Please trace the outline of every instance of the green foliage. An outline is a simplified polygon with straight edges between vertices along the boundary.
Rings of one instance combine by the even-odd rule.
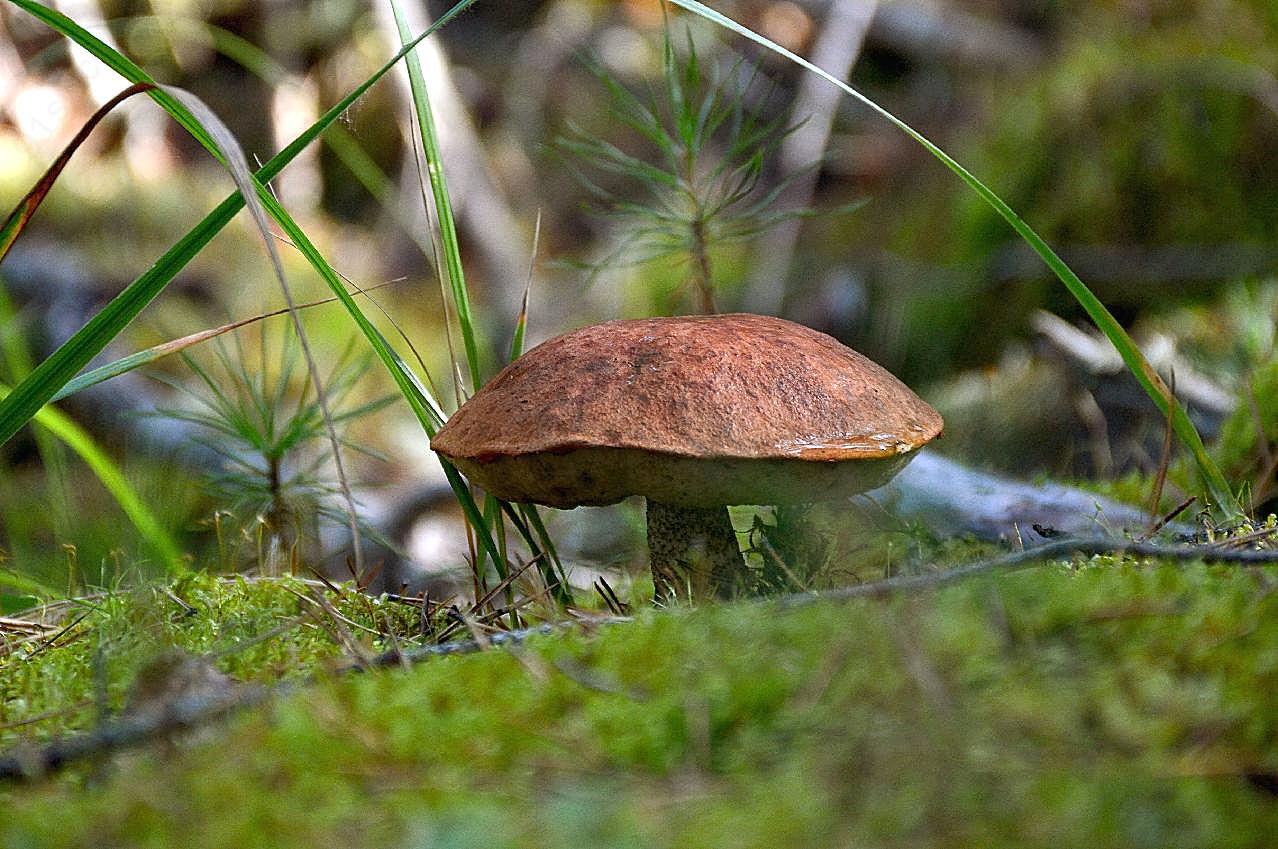
[[[0,843],[9,846],[149,845],[398,846],[975,846],[1259,846],[1278,826],[1278,807],[1254,783],[1277,773],[1278,598],[1258,571],[1097,558],[958,585],[922,597],[780,610],[766,603],[681,613],[654,615],[586,637],[539,638],[522,649],[437,661],[410,671],[388,670],[321,684],[173,746],[154,747],[40,785],[0,789]],[[6,702],[5,723],[92,697],[92,656],[101,645],[108,706],[124,704],[132,671],[167,644],[216,652],[220,668],[248,681],[305,673],[334,651],[314,629],[298,628],[237,651],[235,645],[298,613],[297,583],[191,580],[172,589],[197,611],[187,614],[161,596],[123,596],[97,603],[80,639],[21,661],[0,660],[0,681],[27,700]],[[80,711],[1,732],[7,740],[93,724],[93,710]],[[343,615],[378,626],[348,599],[339,602]]]
[[[109,303],[0,402],[0,442],[6,441],[107,345],[246,204],[238,192],[228,198],[168,251],[150,268]],[[413,41],[333,107],[254,174],[262,204],[293,239],[297,247],[332,288],[388,369],[429,434],[442,421],[437,407],[422,385],[359,309],[335,273],[288,214],[263,187],[411,49]],[[140,67],[65,16],[33,0],[13,0],[18,6],[75,42],[134,83],[153,82]],[[189,109],[163,90],[153,89],[149,94],[213,154],[221,155],[212,139]],[[462,0],[416,39],[424,39],[474,1]]]
[[[409,51],[405,57],[425,163],[425,175],[434,205],[442,250],[441,286],[444,290],[444,302],[452,304],[462,334],[466,368],[472,382],[471,388],[476,390],[483,381],[484,370],[479,353],[473,317],[464,275],[459,240],[446,181],[434,117],[419,58],[415,51]],[[401,42],[406,48],[413,40],[399,2],[391,2]]]
[[[138,314],[245,204],[245,198],[256,192],[251,208],[265,237],[267,214],[279,224],[294,245],[331,288],[389,372],[429,438],[443,422],[442,409],[417,376],[360,309],[332,267],[264,185],[419,42],[466,8],[475,0],[461,0],[423,33],[411,39],[405,34],[403,49],[254,174],[241,167],[231,167],[242,192],[230,197],[40,365],[6,397],[0,399],[0,443],[8,439],[62,388]],[[139,66],[58,12],[32,0],[15,0],[22,8],[72,40],[136,84],[153,82]],[[458,473],[445,463],[445,471],[483,552],[504,570],[503,549],[494,541],[492,522],[485,519]],[[206,111],[196,100],[154,88],[149,93],[212,154],[224,162],[223,152],[193,110]],[[538,519],[516,522],[534,552],[547,551],[548,556],[539,559],[546,580],[560,599],[569,600],[561,568],[544,535],[533,535]],[[477,382],[480,374],[459,262],[450,278],[455,305],[462,323],[468,363]],[[438,162],[430,170],[446,237],[452,223]],[[428,103],[419,96],[417,103],[427,149],[436,150]],[[457,257],[455,231],[445,252]],[[415,89],[420,82],[420,69],[415,74]]]

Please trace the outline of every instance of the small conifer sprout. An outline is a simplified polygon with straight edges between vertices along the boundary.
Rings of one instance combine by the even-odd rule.
[[[612,504],[635,494],[646,497],[650,561],[657,600],[728,598],[742,586],[746,569],[726,506],[804,503],[858,494],[885,484],[912,458],[914,451],[941,433],[942,417],[886,370],[826,334],[780,319],[746,313],[614,321],[583,328],[547,341],[516,360],[466,402],[437,434],[430,445],[477,485],[501,499],[563,508]]]

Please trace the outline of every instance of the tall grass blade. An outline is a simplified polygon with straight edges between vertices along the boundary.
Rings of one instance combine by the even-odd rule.
[[[505,531],[501,516],[501,502],[490,494],[486,494],[484,500],[483,516],[485,528],[492,534],[498,546],[498,555],[493,562],[499,578],[504,584],[509,576],[509,564]],[[484,574],[484,560],[481,556],[476,562],[475,570],[481,582]],[[506,595],[508,603],[513,603],[513,591],[507,583]]]
[[[518,510],[518,517],[512,514],[512,520],[521,534],[527,541],[535,538],[536,544],[530,543],[534,551],[539,550],[546,556],[538,559],[538,565],[545,583],[554,599],[561,604],[571,605],[574,601],[564,567],[552,538],[544,524],[536,506],[531,504],[507,505],[510,510]],[[519,516],[523,518],[522,522],[516,520]]]
[[[221,325],[158,344],[84,373],[69,382],[50,400],[56,402],[88,388],[155,362],[235,330],[272,318],[288,314],[288,308],[283,308]],[[327,304],[335,303],[338,299],[330,297],[299,305],[296,310],[306,310]],[[361,290],[367,293],[390,283],[384,283]]]
[[[22,575],[10,570],[0,571],[0,588],[12,590],[23,595],[16,597],[7,593],[1,594],[10,598],[36,597],[37,602],[45,599],[56,598],[64,594],[60,590],[35,579]],[[29,607],[34,605],[25,605]]]
[[[437,130],[420,62],[416,53],[408,53],[406,63],[431,191],[437,216],[448,286],[461,330],[467,369],[473,389],[482,385],[484,371],[480,360],[471,308],[465,281],[457,232],[440,151]],[[521,506],[521,510],[536,517],[533,522],[513,521],[514,525],[530,548],[557,600],[570,604],[571,598],[558,556],[545,533],[538,537],[529,530],[530,523],[544,530],[534,506]],[[511,507],[487,496],[483,515],[486,526],[475,531],[494,536],[502,550],[496,553],[494,561],[498,574],[504,581],[509,573],[504,547],[503,511],[513,519],[517,518]],[[522,349],[526,324],[527,290],[512,342],[511,353],[512,360]],[[406,42],[409,35],[401,4],[396,0],[390,0],[401,39]],[[494,554],[486,543],[476,559],[475,569],[478,574],[484,569],[484,554]]]
[[[482,371],[460,251],[460,245],[447,186],[433,112],[417,51],[410,51],[405,59],[427,176],[435,209],[444,262],[442,271],[456,312],[472,391],[482,384]],[[483,573],[486,556],[492,556],[499,575],[503,580],[507,577],[504,534],[500,526],[500,517],[492,498],[488,496],[475,533],[494,539],[499,547],[496,551],[486,544],[481,547],[473,567],[477,576]],[[411,36],[400,2],[389,0],[402,44],[407,45]]]
[[[482,385],[482,369],[474,329],[474,321],[466,286],[458,236],[444,172],[437,131],[419,57],[415,51],[410,51],[405,58],[419,131],[426,163],[426,170],[437,215],[447,280],[461,331],[472,390]],[[401,41],[406,47],[412,39],[399,0],[390,0]]]
[[[516,320],[507,362],[512,362],[523,354],[524,349],[530,297],[540,239],[541,225],[541,213],[539,209],[535,219],[532,249],[530,255],[527,275],[519,313]]]
[[[1245,518],[1243,508],[1207,451],[1196,429],[1173,394],[1118,321],[1055,251],[992,190],[939,147],[898,117],[846,83],[796,54],[696,0],[669,0],[674,4],[715,24],[754,42],[828,81],[891,123],[919,144],[960,178],[1003,218],[1012,228],[1043,260],[1116,348],[1127,367],[1160,411],[1171,420],[1176,435],[1190,452],[1220,517],[1228,521]]]
[[[149,546],[158,554],[171,574],[183,574],[188,570],[176,542],[129,484],[121,471],[85,430],[57,409],[45,407],[35,414],[35,423],[47,430],[81,457],[116,501]],[[0,398],[6,397],[10,391],[8,387],[0,385]]]

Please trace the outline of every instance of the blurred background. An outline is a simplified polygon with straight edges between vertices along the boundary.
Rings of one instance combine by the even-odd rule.
[[[665,203],[655,184],[608,165],[612,153],[660,161],[644,120],[663,122],[672,114],[662,66],[667,32],[680,69],[694,67],[735,117],[707,139],[693,168],[714,196],[716,166],[740,156],[742,126],[760,127],[757,162],[744,155],[751,193],[728,210],[705,251],[718,310],[774,313],[828,332],[888,367],[943,412],[948,426],[938,450],[968,465],[1029,480],[1066,479],[1142,500],[1161,461],[1164,424],[1061,285],[995,213],[923,149],[869,110],[790,63],[655,0],[483,0],[423,45],[488,377],[502,364],[527,286],[529,344],[595,320],[696,311],[696,258],[676,236],[637,238],[632,205]],[[1257,511],[1272,510],[1278,437],[1278,372],[1272,347],[1278,307],[1278,7],[1270,0],[716,0],[713,7],[847,80],[954,155],[1037,229],[1130,329],[1188,406],[1229,478]],[[0,271],[0,380],[10,386],[174,243],[232,189],[226,174],[150,101],[131,98],[80,149]],[[193,91],[229,125],[251,160],[265,161],[392,55],[398,44],[388,8],[359,0],[61,0],[52,4],[166,82]],[[377,300],[388,337],[411,340],[447,407],[455,403],[446,326],[414,144],[406,77],[396,72],[377,85],[275,183],[275,192],[336,268]],[[229,449],[188,417],[216,387],[250,380],[258,361],[304,398],[302,367],[282,371],[284,318],[194,350],[73,397],[63,406],[101,442],[198,563],[234,568],[253,538],[244,481],[213,480]],[[72,566],[93,579],[145,566],[146,552],[123,533],[119,509],[72,456],[55,456],[28,430],[0,449],[0,567],[48,576]],[[12,208],[100,104],[125,83],[12,5],[0,5],[0,202]],[[347,421],[349,468],[373,524],[411,544],[416,560],[458,563],[466,550],[454,526],[420,518],[439,495],[439,474],[421,430],[401,403]],[[104,360],[283,305],[258,237],[242,215],[150,306]],[[318,306],[304,316],[323,373],[360,360],[358,336],[339,308]],[[595,523],[611,529],[574,548],[585,561],[641,560],[642,518],[634,509]],[[354,411],[394,390],[378,367],[353,379],[343,401]],[[285,261],[298,300],[320,299],[327,290],[286,246]],[[1173,454],[1169,503],[1196,486]],[[327,498],[320,458],[299,497]],[[449,4],[413,7],[417,31]]]

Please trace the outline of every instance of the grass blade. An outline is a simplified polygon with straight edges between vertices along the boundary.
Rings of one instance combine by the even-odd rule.
[[[134,491],[121,471],[85,430],[60,411],[46,406],[35,414],[35,423],[44,428],[81,457],[116,501],[146,542],[159,556],[171,574],[184,574],[188,569],[177,544],[146,505],[142,498]],[[10,394],[8,387],[0,386],[0,399]]]
[[[469,301],[461,258],[459,241],[443,168],[436,127],[419,58],[413,49],[406,55],[406,65],[426,163],[426,170],[436,210],[447,279],[462,335],[472,389],[477,389],[482,384],[482,371],[473,323],[473,315]],[[412,39],[400,4],[395,0],[390,0],[401,41],[407,48]]]
[[[465,280],[456,225],[446,181],[435,121],[419,58],[414,50],[407,55],[406,63],[425,163],[425,169],[435,209],[444,262],[443,267],[462,337],[467,370],[473,392],[483,383],[483,371],[475,335],[474,320]],[[485,556],[491,556],[499,576],[504,582],[508,574],[504,530],[501,523],[501,512],[496,500],[488,496],[483,512],[466,510],[467,518],[482,543],[473,567],[477,576],[484,571]],[[410,35],[401,4],[395,0],[389,0],[401,41],[407,46]],[[465,498],[473,503],[470,489],[465,487]],[[454,492],[461,501],[463,494],[454,483]]]
[[[534,552],[539,549],[545,556],[538,558],[538,565],[545,583],[554,599],[562,605],[573,605],[574,600],[564,567],[553,541],[541,518],[536,505],[530,504],[510,505],[510,509],[518,511],[518,515],[523,517],[524,522],[514,521],[517,527]],[[516,515],[512,513],[512,519],[518,519]]]
[[[675,4],[719,26],[754,42],[830,82],[895,126],[924,148],[953,172],[1002,217],[1012,228],[1043,260],[1116,348],[1127,367],[1160,411],[1171,420],[1173,430],[1192,456],[1220,518],[1230,521],[1245,518],[1243,508],[1207,451],[1196,429],[1174,395],[1118,321],[1055,251],[992,190],[939,147],[898,117],[846,83],[803,58],[696,0],[670,0]]]
[[[235,330],[272,318],[288,314],[288,307],[276,310],[221,325],[158,344],[82,374],[69,382],[52,397],[51,401],[56,402],[85,389],[119,376]],[[297,306],[298,311],[336,302],[337,298],[326,298]],[[388,283],[366,288],[363,292],[372,291]]]
[[[127,287],[0,401],[0,444],[4,443],[116,336],[235,215],[245,203],[238,193],[229,197],[167,251],[154,265]],[[302,150],[314,140],[418,43],[476,1],[462,0],[333,107],[266,164],[254,175],[260,184],[268,183]],[[70,37],[133,82],[153,82],[139,67],[59,13],[31,0],[10,0],[59,32]],[[168,108],[185,112],[172,97],[156,89],[148,93]],[[212,139],[197,126],[198,138],[208,141],[213,151]]]
[[[75,152],[101,120],[123,101],[132,96],[154,88],[151,83],[136,83],[123,90],[100,107],[85,123],[31,190],[18,204],[0,228],[0,262],[5,257],[20,234],[48,193]]]
[[[15,571],[0,571],[0,588],[16,591],[22,595],[17,597],[35,597],[37,602],[61,596],[63,592],[35,579],[13,572]],[[7,593],[0,593],[0,597],[7,596],[12,599],[16,597]]]
[[[520,311],[517,317],[508,356],[507,363],[512,362],[523,354],[524,349],[530,296],[540,239],[541,227],[541,213],[539,209],[535,220],[532,247],[530,255],[528,271],[523,292]]]
[[[426,165],[426,170],[437,215],[448,285],[461,330],[468,374],[474,389],[482,384],[483,371],[479,356],[452,208],[448,192],[433,114],[420,63],[415,53],[409,53],[406,62]],[[488,497],[479,520],[484,523],[482,527],[475,525],[475,516],[470,509],[466,510],[468,520],[481,536],[495,536],[500,550],[495,550],[485,541],[474,566],[477,574],[484,569],[484,554],[492,556],[499,576],[505,581],[509,572],[504,547],[503,511],[512,518],[517,518],[511,506]],[[552,587],[557,601],[572,603],[558,556],[545,533],[539,540],[529,529],[529,522],[515,521],[515,526],[540,564],[548,585]],[[522,351],[526,322],[527,288],[511,346],[511,359]],[[407,42],[408,30],[400,3],[396,0],[390,0],[401,39]],[[545,531],[532,506],[523,509],[535,517],[534,524]],[[454,483],[455,492],[460,500],[463,494]],[[557,567],[560,573],[556,581],[553,570]]]

